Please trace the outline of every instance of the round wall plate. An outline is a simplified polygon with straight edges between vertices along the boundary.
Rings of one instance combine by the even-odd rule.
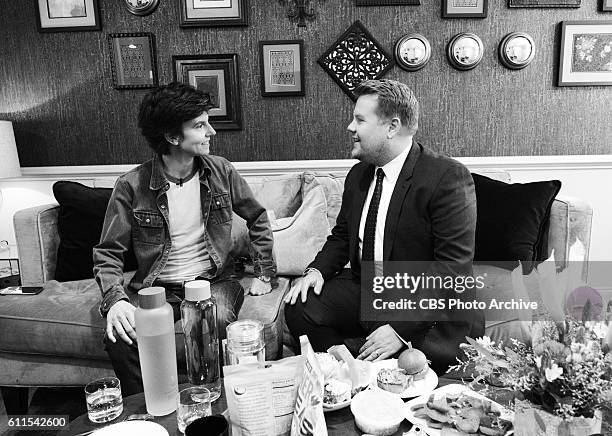
[[[480,62],[483,56],[484,49],[482,41],[476,34],[470,33],[459,33],[452,38],[447,47],[447,56],[452,66],[459,70],[469,70],[475,68]]]
[[[423,35],[416,33],[410,33],[399,39],[396,43],[394,52],[396,61],[401,68],[408,71],[416,71],[424,67],[429,61],[431,54],[431,47],[429,42]]]
[[[535,48],[535,42],[531,36],[523,32],[514,32],[507,35],[500,43],[498,51],[501,63],[509,69],[521,69],[526,67],[534,58],[536,49]]]
[[[142,16],[150,14],[158,7],[159,0],[124,0],[126,6],[129,12],[135,15]]]

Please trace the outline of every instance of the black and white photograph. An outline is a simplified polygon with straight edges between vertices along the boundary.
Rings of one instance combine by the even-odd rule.
[[[0,3],[0,435],[115,436],[298,435],[489,436],[612,436],[612,112],[612,0],[31,0]]]

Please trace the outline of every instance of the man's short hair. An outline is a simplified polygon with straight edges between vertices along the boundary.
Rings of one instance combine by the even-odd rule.
[[[158,155],[169,154],[169,144],[165,137],[166,133],[172,136],[182,135],[182,124],[196,118],[213,107],[213,103],[208,93],[198,90],[192,86],[177,82],[173,82],[157,88],[145,95],[139,107],[138,126],[149,145]]]
[[[381,80],[367,80],[358,85],[354,92],[357,98],[363,95],[378,95],[378,108],[376,112],[379,117],[388,121],[395,116],[399,117],[403,125],[407,126],[410,135],[414,135],[418,129],[419,107],[417,99],[411,89],[406,85],[400,82],[392,80],[383,79]]]

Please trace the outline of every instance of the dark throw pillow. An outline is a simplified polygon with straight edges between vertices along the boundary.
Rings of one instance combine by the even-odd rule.
[[[554,199],[561,187],[561,182],[557,180],[509,184],[476,174],[471,174],[474,180],[477,202],[476,244],[474,261],[487,264],[492,264],[507,268],[515,267],[518,260],[524,263],[524,273],[529,273],[537,263],[546,260],[548,251],[548,234],[550,214]]]
[[[112,191],[108,188],[91,188],[75,182],[59,181],[53,185],[53,192],[59,205],[58,228],[60,239],[57,256],[55,279],[59,281],[69,281],[93,278],[93,264],[92,253],[93,247],[99,243],[106,210]],[[133,251],[129,250],[124,259],[125,263],[124,271],[136,270],[136,262]]]

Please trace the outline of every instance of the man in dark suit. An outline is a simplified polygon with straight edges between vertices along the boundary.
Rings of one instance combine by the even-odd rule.
[[[322,249],[300,279],[296,280],[286,297],[285,313],[287,324],[295,338],[307,333],[315,351],[325,351],[330,345],[345,343],[351,348],[355,338],[364,338],[355,350],[359,358],[366,360],[380,360],[395,356],[410,342],[425,353],[437,372],[445,371],[459,353],[459,345],[466,336],[477,337],[484,333],[484,321],[481,315],[463,321],[452,317],[437,321],[414,321],[410,319],[386,322],[365,322],[359,319],[361,292],[361,262],[411,261],[432,263],[429,272],[459,275],[470,274],[474,250],[476,219],[476,201],[473,181],[468,170],[459,162],[435,153],[412,140],[418,125],[418,102],[409,87],[399,82],[388,80],[364,81],[355,91],[358,98],[348,130],[353,140],[352,157],[361,160],[349,172],[345,181],[342,204],[335,226]],[[351,269],[343,269],[350,259]]]

